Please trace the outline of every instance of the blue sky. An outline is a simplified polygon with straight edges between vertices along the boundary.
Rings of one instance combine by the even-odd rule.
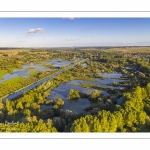
[[[150,18],[0,18],[0,47],[62,47],[83,46],[150,46]]]

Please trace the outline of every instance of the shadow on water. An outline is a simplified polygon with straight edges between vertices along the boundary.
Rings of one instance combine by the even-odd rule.
[[[99,71],[100,75],[101,75],[108,78],[120,78],[122,75],[123,74],[115,72],[111,73],[102,73],[101,70]]]
[[[107,79],[107,78],[103,80],[99,79],[97,79],[97,81],[82,80],[73,80],[67,83],[71,85],[74,84],[79,85],[83,83],[93,84],[101,87],[102,88],[108,88],[115,89],[119,89],[124,88],[122,86],[118,85],[119,86],[107,85],[108,84],[112,84],[114,82],[125,82],[123,80],[111,79]]]
[[[80,86],[75,86],[67,84],[61,84],[56,88],[55,88],[50,92],[50,96],[46,99],[51,100],[55,100],[59,98],[63,98],[62,99],[64,102],[64,106],[61,108],[64,110],[70,110],[74,113],[85,113],[86,111],[84,110],[85,108],[90,106],[94,104],[95,103],[91,103],[88,98],[80,98],[76,100],[68,100],[67,97],[70,90],[70,89],[74,89],[85,94],[89,95],[96,89],[88,88],[84,88]],[[47,108],[52,108],[52,106],[50,106],[42,105],[41,109],[43,110]],[[102,91],[102,94],[104,95],[106,95],[104,94],[109,95],[106,91]]]
[[[60,67],[68,65],[77,60],[78,60],[78,58],[73,61],[62,61],[62,59],[48,60],[50,61],[43,62],[40,64],[35,64],[31,62],[30,64],[25,64],[21,65],[23,66],[23,69],[19,70],[14,70],[13,73],[4,75],[0,81],[0,82],[4,82],[11,79],[21,76],[27,78],[29,78],[30,73],[35,72],[43,72],[51,70],[55,70],[54,69],[48,68],[43,65],[48,64],[50,64],[54,66],[55,67]]]

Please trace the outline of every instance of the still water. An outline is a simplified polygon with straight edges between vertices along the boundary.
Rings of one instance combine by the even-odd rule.
[[[56,88],[55,88],[50,92],[50,96],[46,99],[51,100],[55,100],[59,98],[62,98],[63,102],[64,100],[64,105],[62,109],[65,110],[71,110],[73,114],[74,113],[85,113],[86,111],[84,110],[85,108],[90,106],[94,104],[90,102],[88,98],[80,98],[77,100],[68,100],[67,97],[70,89],[74,89],[79,91],[79,92],[89,95],[96,89],[88,88],[84,88],[80,86],[75,86],[67,84],[61,84]],[[52,106],[50,106],[42,105],[41,109],[43,110],[47,108],[52,108]],[[101,94],[106,95],[108,96],[109,94],[105,91],[101,91]]]
[[[33,72],[42,72],[55,70],[57,69],[52,69],[44,66],[45,64],[54,66],[55,67],[60,67],[65,66],[71,64],[71,63],[76,61],[80,59],[78,58],[73,61],[62,61],[62,59],[60,59],[50,60],[46,62],[42,62],[41,64],[36,64],[32,63],[28,64],[23,64],[22,67],[23,65],[23,69],[19,70],[14,70],[13,73],[4,75],[0,81],[1,82],[3,82],[11,79],[14,78],[21,76],[27,78],[29,78],[29,75]]]

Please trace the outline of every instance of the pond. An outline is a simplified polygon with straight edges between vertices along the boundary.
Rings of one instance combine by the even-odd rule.
[[[13,73],[4,75],[3,77],[4,78],[0,80],[0,82],[3,82],[9,80],[13,78],[16,78],[20,76],[27,78],[30,76],[27,76],[31,73],[30,72],[29,70],[14,70]]]
[[[11,100],[17,97],[18,96],[22,95],[23,93],[28,91],[36,87],[37,86],[38,86],[48,80],[53,78],[59,74],[60,74],[65,71],[74,67],[76,65],[74,64],[73,64],[68,67],[62,70],[60,70],[55,73],[40,80],[34,83],[23,88],[18,90],[19,91],[14,91],[14,92],[8,95],[2,97],[3,102],[7,101],[6,100],[6,99]],[[87,60],[88,59],[84,59],[79,62],[83,62]]]
[[[22,116],[19,121],[22,122],[23,122],[23,120],[25,117],[26,116]]]
[[[101,75],[108,78],[121,78],[122,74],[114,71],[113,73],[102,73],[101,70],[99,71],[100,75]]]
[[[23,69],[18,70],[14,70],[13,73],[4,75],[0,81],[0,82],[4,82],[13,78],[15,78],[21,76],[27,78],[29,78],[30,73],[35,72],[42,72],[55,70],[57,69],[54,69],[48,68],[43,65],[47,64],[52,65],[55,67],[60,67],[65,66],[71,64],[71,63],[76,61],[80,59],[78,58],[77,58],[73,61],[62,61],[62,59],[48,60],[50,61],[43,62],[40,64],[35,64],[31,62],[30,64],[25,64],[21,65],[23,66]]]
[[[123,99],[122,97],[121,97],[117,99],[117,104],[121,104]]]
[[[37,64],[32,63],[28,64],[23,64],[23,68],[24,70],[28,70],[29,72],[33,71],[34,72],[39,71],[40,72],[44,72],[49,70],[49,68],[44,67],[43,64]]]
[[[126,70],[132,70],[134,68],[129,67],[125,67]]]
[[[87,63],[83,63],[83,67],[87,67],[89,65]]]
[[[60,67],[65,66],[71,64],[71,61],[64,61],[61,59],[54,59],[56,60],[52,59],[54,60],[48,60],[50,61],[46,62],[46,64],[50,64],[55,67]]]
[[[114,82],[124,82],[124,80],[120,80],[116,79],[105,78],[104,80],[98,78],[96,79],[97,81],[82,80],[72,80],[67,83],[71,85],[72,85],[76,84],[74,85],[79,85],[83,83],[93,84],[97,85],[102,88],[107,88],[118,89],[125,88],[123,86],[117,85],[119,86],[107,85],[108,84],[112,84]]]
[[[84,93],[88,95],[89,95],[96,89],[88,88],[84,88],[80,86],[75,86],[67,84],[61,84],[56,88],[55,88],[50,92],[50,96],[46,99],[51,100],[56,100],[58,98],[62,98],[63,102],[64,100],[64,105],[62,109],[65,110],[71,110],[73,114],[74,113],[85,113],[86,111],[84,110],[85,108],[90,106],[94,104],[90,102],[88,98],[80,98],[77,100],[68,100],[67,97],[70,89],[75,89],[79,91],[80,92]],[[47,108],[52,108],[52,106],[50,106],[42,105],[41,108],[43,110]],[[102,91],[102,95],[103,94],[109,95],[106,91]]]

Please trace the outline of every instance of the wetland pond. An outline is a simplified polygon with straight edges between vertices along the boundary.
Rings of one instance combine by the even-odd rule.
[[[55,59],[44,62],[43,62],[40,64],[35,64],[31,62],[30,64],[24,64],[22,65],[23,69],[18,70],[14,70],[13,73],[7,74],[2,77],[2,79],[0,79],[0,82],[4,82],[13,78],[21,77],[21,76],[25,78],[29,78],[31,73],[34,72],[38,72],[53,71],[58,69],[54,68],[56,69],[52,69],[44,66],[47,65],[51,65],[55,67],[60,67],[65,66],[71,64],[71,63],[76,61],[80,59],[78,58],[77,58],[73,61],[67,61],[63,60],[62,62],[62,59]]]
[[[91,106],[92,104],[89,100],[88,98],[80,98],[76,100],[68,100],[67,97],[70,89],[74,89],[79,91],[79,92],[89,95],[96,89],[88,88],[84,88],[80,86],[75,86],[67,84],[61,84],[56,88],[55,88],[50,92],[50,96],[46,99],[51,100],[55,100],[59,98],[61,98],[64,102],[64,106],[61,108],[64,110],[71,110],[73,114],[74,113],[84,113],[87,111],[83,110],[87,107]],[[52,108],[52,106],[42,105],[41,108],[43,110],[47,108]],[[101,91],[101,93],[105,95],[110,95],[105,91]]]
[[[111,85],[115,82],[116,82],[120,83],[125,81],[119,78],[123,77],[122,76],[122,74],[120,73],[115,72],[110,74],[108,73],[101,73],[101,71],[99,72],[101,76],[105,77],[104,79],[96,78],[95,77],[94,81],[84,80],[72,80],[67,83],[68,84],[75,85],[79,85],[83,83],[93,84],[98,86],[102,88],[107,88],[118,89],[118,90],[122,88],[124,88],[124,87],[120,85],[116,86]]]
[[[68,111],[68,110],[72,112],[73,114],[86,113],[85,108],[91,106],[95,105],[95,103],[93,103],[87,98],[80,98],[76,100],[68,100],[67,97],[70,90],[70,89],[74,89],[79,91],[80,92],[89,95],[96,89],[91,88],[87,88],[81,87],[80,83],[87,83],[99,85],[100,87],[109,88],[114,88],[119,90],[121,87],[122,86],[115,87],[112,85],[113,86],[103,85],[107,83],[111,84],[115,81],[118,82],[122,82],[125,80],[115,79],[117,78],[113,79],[110,77],[116,77],[116,74],[117,76],[117,77],[121,77],[121,74],[117,74],[118,73],[112,74],[111,75],[106,73],[105,72],[105,76],[109,77],[102,80],[98,78],[94,80],[98,80],[97,81],[79,80],[73,80],[69,81],[66,83],[62,83],[57,87],[53,89],[50,93],[48,98],[46,99],[49,100],[53,100],[53,101],[59,98],[61,98],[64,102],[64,106],[62,106],[62,108],[64,111]],[[52,105],[41,105],[41,110],[50,109],[52,109]],[[101,94],[105,96],[109,96],[109,93],[106,91],[105,90],[101,90]],[[121,104],[122,100],[121,96],[117,101],[117,104]],[[21,119],[22,121],[23,117],[23,115]]]
[[[114,71],[113,73],[102,73],[101,70],[99,71],[100,75],[101,75],[108,78],[121,78],[122,74]]]
[[[48,96],[47,100],[55,100],[59,98],[61,98],[64,102],[64,106],[61,108],[64,110],[71,110],[73,114],[74,113],[84,113],[87,111],[83,110],[87,107],[94,105],[94,103],[90,102],[88,98],[80,98],[76,100],[68,100],[67,97],[70,90],[71,89],[73,89],[78,90],[78,91],[87,95],[89,95],[96,89],[91,88],[87,88],[81,87],[82,86],[79,84],[85,83],[94,84],[99,86],[103,88],[107,88],[120,89],[124,87],[120,86],[106,85],[107,83],[111,84],[114,82],[124,82],[124,80],[117,79],[118,77],[119,79],[122,75],[118,73],[114,72],[116,73],[109,74],[105,73],[104,75],[108,77],[103,80],[99,79],[100,78],[94,79],[98,81],[80,80],[73,80],[66,82],[68,83],[61,84],[56,88],[55,88],[51,91],[49,97]],[[45,105],[41,105],[41,109],[43,110],[48,108],[51,109],[52,109],[52,106]],[[107,96],[109,96],[109,94],[107,91],[101,90],[101,94]],[[119,103],[121,103],[120,100],[119,98]],[[111,79],[114,78],[116,79]]]
[[[109,88],[116,89],[120,90],[121,88],[125,88],[120,85],[116,86],[113,86],[113,82],[124,82],[124,80],[121,80],[121,78],[122,74],[116,72],[110,73],[112,74],[106,73],[101,73],[101,71],[99,71],[100,75],[105,77],[103,80],[99,78],[94,79],[94,81],[84,80],[72,80],[64,84],[63,83],[58,86],[58,87],[53,89],[50,93],[49,97],[46,99],[51,100],[55,100],[58,98],[62,98],[63,102],[64,100],[64,106],[61,108],[64,110],[71,110],[73,114],[74,113],[85,113],[86,111],[84,110],[85,108],[90,106],[94,104],[90,102],[88,98],[80,98],[77,100],[68,100],[67,97],[70,89],[75,89],[82,93],[89,95],[96,89],[88,88],[84,88],[83,86],[82,88],[80,84],[84,83],[93,84],[103,88]],[[12,78],[19,77],[17,76],[22,76],[27,78],[31,72],[36,71],[46,71],[51,69],[44,66],[49,64],[54,66],[56,67],[60,66],[59,67],[68,65],[77,60],[78,60],[78,58],[73,61],[65,61],[60,59],[54,60],[50,60],[46,62],[42,62],[41,64],[33,64],[35,63],[25,64],[23,65],[23,69],[19,70],[13,70],[15,71],[11,74],[8,74],[4,76],[2,80],[0,80],[0,82],[3,82]],[[45,105],[41,105],[41,109],[43,110],[47,108],[52,108],[52,106]],[[101,94],[107,96],[110,94],[106,91],[101,91]],[[82,65],[85,67],[88,65],[85,63]],[[118,103],[121,103],[121,99],[120,100],[119,98]]]

